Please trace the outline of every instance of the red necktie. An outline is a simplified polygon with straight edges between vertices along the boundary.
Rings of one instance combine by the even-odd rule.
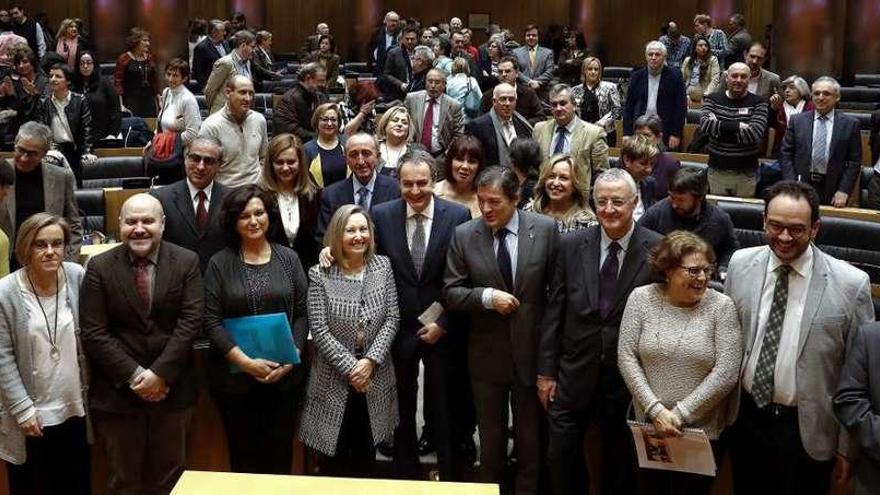
[[[421,142],[428,152],[432,151],[432,139],[433,117],[434,110],[433,108],[435,100],[434,98],[430,98],[427,103],[427,106],[422,127]]]
[[[198,202],[196,210],[196,217],[197,225],[200,231],[205,229],[208,219],[208,214],[205,203],[207,198],[204,190],[200,190],[197,194]]]
[[[145,258],[140,258],[134,261],[135,269],[136,287],[139,295],[146,307],[150,308],[150,280],[148,266],[149,260]]]

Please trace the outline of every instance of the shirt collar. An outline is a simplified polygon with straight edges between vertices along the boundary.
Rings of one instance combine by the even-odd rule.
[[[191,201],[196,199],[196,194],[200,191],[190,182],[189,178],[186,178],[186,182],[189,192]],[[212,193],[213,186],[214,182],[212,180],[203,190],[206,195],[206,200],[210,202]]]
[[[813,253],[812,242],[801,255],[790,263],[788,263],[792,270],[802,277],[806,277],[812,270],[813,264]],[[784,264],[771,249],[768,266],[768,272],[775,271],[779,266]]]
[[[366,187],[369,192],[372,193],[374,189],[377,177],[377,173],[374,171],[372,176],[370,180],[367,184],[362,184],[352,172],[351,177],[355,195],[357,195],[357,191],[362,187]]]
[[[434,203],[433,196],[432,197],[425,209],[421,213],[425,217],[430,220],[432,220],[434,215]],[[409,219],[418,213],[407,203],[406,206],[406,218]]]
[[[617,242],[620,246],[622,251],[627,251],[629,243],[634,231],[635,225],[634,219],[631,224],[630,228],[626,234],[622,237],[615,241],[610,238],[605,231],[604,228],[600,228],[601,238],[601,248],[604,252],[612,242]]]
[[[569,135],[572,135],[575,129],[576,122],[577,118],[577,116],[573,116],[571,120],[569,122],[565,127],[566,130]],[[555,123],[554,129],[554,133],[558,132],[559,127],[558,123],[553,122]]]
[[[161,247],[161,243],[157,248],[150,253],[146,258],[149,263],[153,265],[157,265],[158,256],[159,248]],[[126,247],[126,249],[129,261],[133,266],[138,258],[134,256],[132,252]]]
[[[507,229],[509,234],[513,234],[514,236],[518,235],[519,225],[519,212],[518,210],[514,212],[511,218],[508,222],[503,228]],[[498,233],[497,229],[496,231],[493,231],[493,235]]]
[[[826,114],[825,113],[825,117],[827,117],[827,122],[830,124],[834,124],[835,110],[833,109]],[[821,115],[818,111],[814,111],[814,121],[818,121]]]
[[[65,108],[70,101],[72,92],[68,89],[66,97],[62,100],[57,100],[53,93],[51,96],[52,101],[57,105],[59,105]]]

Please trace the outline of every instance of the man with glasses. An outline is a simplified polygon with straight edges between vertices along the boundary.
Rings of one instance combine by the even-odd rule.
[[[203,273],[211,257],[225,246],[225,240],[220,218],[220,208],[228,188],[214,181],[222,159],[222,145],[215,137],[199,136],[190,143],[185,154],[185,179],[155,190],[151,192],[160,202],[166,214],[165,230],[163,236],[164,240],[198,253],[200,269]]]
[[[74,197],[75,177],[70,169],[50,164],[42,161],[48,151],[53,132],[46,125],[31,121],[23,124],[16,135],[12,160],[15,170],[15,183],[10,189],[4,201],[0,202],[0,226],[10,239],[15,239],[17,229],[24,221],[35,213],[46,212],[65,218],[71,228],[71,237],[65,259],[69,261],[77,261],[83,230],[78,208]]]
[[[554,493],[587,493],[590,485],[589,474],[583,452],[584,436],[587,430],[598,430],[604,467],[600,490],[602,494],[635,494],[636,469],[626,420],[630,394],[618,371],[617,346],[620,323],[629,294],[634,288],[654,281],[648,259],[649,251],[662,239],[659,235],[635,223],[633,214],[638,202],[637,187],[631,175],[624,169],[614,168],[601,173],[594,183],[593,196],[600,225],[576,232],[562,239],[539,344],[538,363],[538,396],[549,415],[549,464]]]
[[[765,199],[764,226],[767,245],[735,251],[728,267],[725,291],[735,302],[742,327],[744,354],[741,371],[741,386],[732,394],[729,436],[736,493],[778,493],[827,494],[833,479],[835,484],[846,482],[852,452],[847,432],[833,417],[831,398],[836,391],[845,353],[860,325],[874,320],[870,279],[864,272],[823,252],[812,243],[819,230],[819,197],[811,185],[783,180],[770,188]]]
[[[435,68],[428,71],[426,78],[426,89],[410,93],[406,96],[405,105],[414,125],[414,138],[420,143],[434,156],[440,156],[445,154],[446,150],[453,140],[464,133],[464,116],[461,106],[456,100],[445,94],[446,80],[441,70]]]

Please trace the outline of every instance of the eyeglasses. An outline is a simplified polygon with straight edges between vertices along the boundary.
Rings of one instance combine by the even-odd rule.
[[[217,164],[219,160],[217,158],[205,156],[194,153],[187,154],[187,160],[195,164],[200,162],[207,166],[212,166]]]
[[[809,227],[802,225],[788,225],[773,221],[767,221],[765,224],[767,232],[773,235],[780,235],[787,230],[789,235],[794,238],[798,238],[802,237],[808,233]]]
[[[34,241],[33,246],[34,249],[39,252],[45,252],[49,250],[58,251],[64,250],[65,244],[63,239],[56,239],[51,241],[42,240],[38,240]]]
[[[624,207],[628,202],[632,201],[631,199],[615,198],[600,198],[595,200],[596,205],[599,209],[603,209],[610,204],[614,209],[618,209]]]
[[[334,117],[322,117],[319,119],[321,123],[337,123],[338,121],[338,119]]]
[[[684,270],[685,270],[690,277],[694,279],[698,278],[702,273],[707,279],[710,278],[715,271],[714,265],[709,265],[707,266],[679,266]]]
[[[35,157],[39,156],[45,152],[41,150],[29,150],[20,146],[15,146],[14,149],[15,154],[25,157]]]

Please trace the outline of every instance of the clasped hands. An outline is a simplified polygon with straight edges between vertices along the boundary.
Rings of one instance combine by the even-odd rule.
[[[261,358],[248,358],[241,369],[253,377],[259,382],[265,384],[275,383],[292,370],[293,364],[282,364]]]
[[[375,363],[371,360],[367,358],[362,358],[357,361],[355,366],[349,374],[348,377],[349,384],[359,393],[366,393],[372,382],[372,377],[375,367]]]
[[[130,387],[141,399],[150,402],[157,402],[163,400],[167,395],[170,389],[165,380],[147,368],[142,372],[131,382]]]
[[[674,436],[678,437],[682,436],[682,429],[683,423],[681,417],[677,414],[661,406],[660,411],[656,414],[652,420],[657,436],[662,437],[669,437]]]

